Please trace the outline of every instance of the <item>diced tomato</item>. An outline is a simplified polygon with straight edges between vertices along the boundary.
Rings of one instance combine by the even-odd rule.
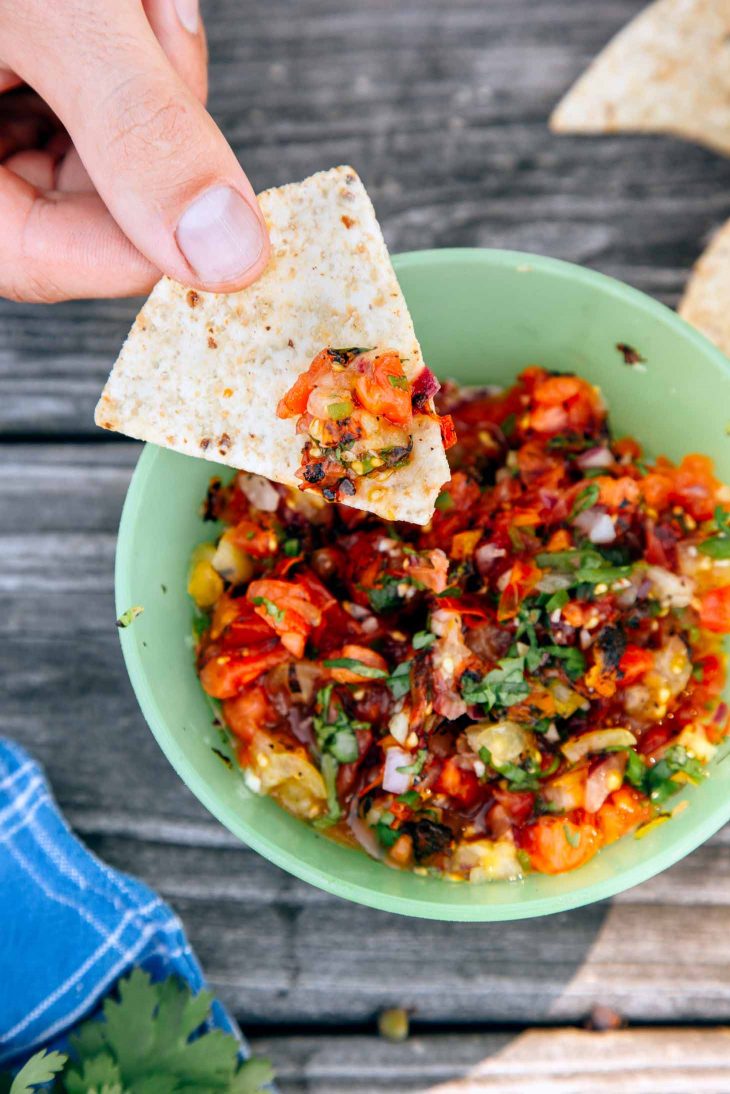
[[[642,447],[634,438],[628,437],[622,437],[615,441],[612,446],[615,455],[620,458],[625,457],[629,457],[632,461],[640,458],[642,454]]]
[[[324,376],[332,374],[332,358],[329,350],[325,349],[319,353],[306,371],[298,376],[295,382],[282,398],[277,407],[277,415],[281,418],[297,417],[305,413],[309,396],[317,382],[324,378]]]
[[[558,817],[544,816],[522,830],[519,841],[521,846],[529,855],[533,868],[546,874],[557,874],[578,868],[584,864],[601,848],[601,836],[594,826],[586,822],[578,822]]]
[[[575,376],[561,375],[549,377],[539,382],[532,393],[532,398],[535,405],[530,414],[530,425],[533,430],[542,434],[552,434],[566,431],[577,432],[584,432],[595,426],[605,414],[600,398],[595,389],[585,381]]]
[[[672,496],[696,521],[708,520],[712,517],[716,503],[716,494],[721,485],[714,475],[712,460],[705,455],[692,454],[685,457],[677,468],[673,477]]]
[[[519,826],[524,825],[530,816],[534,808],[535,796],[534,792],[528,791],[513,791],[497,787],[492,790],[496,802],[500,805],[514,825]]]
[[[463,769],[459,766],[455,757],[450,757],[445,764],[436,783],[436,790],[457,800],[465,807],[473,805],[483,791],[478,779],[473,771]]]
[[[559,529],[551,535],[546,547],[547,552],[557,552],[571,549],[572,545],[572,541],[570,533],[565,529]]]
[[[634,683],[648,672],[654,665],[654,655],[651,651],[635,645],[627,645],[619,663],[620,676],[618,681],[620,686],[627,686]]]
[[[240,549],[255,558],[265,558],[273,555],[278,551],[279,545],[276,534],[269,528],[265,528],[252,520],[244,519],[229,530],[228,536],[233,543]]]
[[[249,656],[240,656],[233,654],[224,654],[213,657],[204,664],[199,674],[201,683],[205,691],[215,699],[229,699],[235,696],[245,687],[253,682],[262,674],[275,666],[291,659],[291,655],[281,643],[276,643],[269,651],[257,652]]]
[[[439,422],[443,447],[447,450],[453,447],[457,442],[457,435],[454,423],[451,415],[444,415],[439,417]]]
[[[522,602],[536,586],[542,575],[542,571],[530,562],[520,559],[516,559],[512,567],[509,580],[501,594],[498,607],[497,617],[499,621],[503,622],[516,616]]]
[[[724,688],[726,677],[726,659],[721,655],[714,653],[708,653],[696,661],[696,667],[701,670],[701,687],[708,697],[714,698],[720,695]]]
[[[593,485],[597,486],[599,490],[598,503],[615,512],[628,504],[632,505],[637,503],[641,495],[640,487],[636,480],[628,476],[623,476],[616,479],[609,476],[600,476],[593,480]]]
[[[322,617],[322,609],[313,602],[313,596],[307,588],[301,584],[273,579],[262,579],[251,582],[247,591],[247,597],[254,605],[256,611],[276,633],[280,635],[283,645],[297,658],[303,657],[306,641],[313,629],[319,625]]]
[[[225,723],[240,740],[249,741],[258,729],[275,725],[277,719],[263,687],[258,686],[248,689],[233,699],[225,699],[222,705],[222,712]]]
[[[665,509],[669,503],[672,486],[671,478],[658,471],[652,471],[639,481],[639,489],[648,507],[658,513]]]
[[[603,844],[610,844],[649,820],[651,816],[651,807],[647,799],[631,786],[623,786],[608,797],[597,814],[597,824]]]
[[[354,382],[354,391],[364,409],[375,415],[381,415],[397,426],[409,426],[412,418],[411,386],[406,377],[400,357],[396,353],[386,352],[375,356],[369,355],[360,359],[358,363],[359,373]]]
[[[708,591],[702,596],[700,606],[700,624],[712,633],[730,633],[730,585],[726,585]]]
[[[677,730],[670,725],[664,724],[660,722],[650,727],[641,737],[637,746],[637,751],[645,756],[650,755],[659,749],[664,747]]]
[[[452,537],[452,541],[450,555],[453,560],[460,561],[471,558],[477,545],[483,534],[482,529],[476,529],[458,533]]]
[[[407,575],[434,593],[439,594],[446,589],[449,561],[442,549],[437,549],[408,556],[405,562],[405,567]]]

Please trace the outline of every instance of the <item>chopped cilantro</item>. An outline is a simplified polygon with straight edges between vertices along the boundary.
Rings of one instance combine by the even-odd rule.
[[[463,595],[462,589],[458,585],[453,585],[448,587],[440,593],[436,594],[438,598],[457,598]]]
[[[704,554],[715,559],[730,559],[730,514],[719,506],[715,508],[714,519],[718,534],[699,544],[699,550]]]
[[[413,635],[412,643],[413,648],[417,650],[429,648],[436,640],[436,635],[429,631],[420,631]]]
[[[374,828],[377,837],[382,846],[389,849],[395,844],[400,834],[398,830],[391,827],[392,823],[395,819],[394,814],[389,811],[385,811],[381,815]]]
[[[661,804],[679,789],[681,784],[676,781],[674,776],[679,773],[683,773],[693,782],[698,782],[704,777],[705,773],[700,762],[695,757],[690,757],[682,745],[674,745],[667,750],[663,757],[652,767],[647,769],[645,780],[645,789],[654,804]]]
[[[341,705],[332,703],[333,684],[329,684],[317,692],[316,703],[319,713],[313,717],[313,726],[317,742],[323,755],[322,760],[329,754],[337,763],[350,763],[358,760],[359,752],[356,731],[367,727],[367,723],[351,720]]]
[[[594,505],[599,498],[600,490],[596,484],[591,484],[580,492],[577,496],[570,515],[570,519],[574,518],[582,512]]]
[[[421,773],[425,764],[428,754],[427,749],[420,749],[417,753],[416,758],[412,763],[398,767],[396,770],[399,773],[411,775],[415,777]]]
[[[330,823],[334,823],[340,818],[342,811],[337,794],[336,779],[339,763],[333,755],[326,753],[321,756],[320,766],[326,790],[328,810],[326,820]]]
[[[353,658],[343,657],[338,658],[328,659],[323,661],[324,666],[331,668],[341,668],[349,670],[365,678],[379,679],[380,678],[385,678],[389,675],[385,670],[368,665],[363,662]]]
[[[126,628],[132,624],[136,618],[137,618],[142,614],[144,610],[143,606],[135,605],[123,612],[116,621],[116,626],[121,629]]]
[[[581,840],[581,835],[580,831],[574,832],[567,823],[564,823],[563,828],[566,840],[569,843],[571,847],[576,848],[580,846]]]
[[[402,583],[402,579],[398,579],[387,575],[382,584],[368,589],[367,594],[372,609],[377,613],[390,611],[398,607],[403,602],[397,587]]]
[[[415,790],[410,790],[397,797],[396,801],[401,804],[407,805],[411,808],[415,808],[420,804],[421,800],[419,793]]]
[[[479,752],[480,759],[508,781],[510,789],[519,791],[536,790],[539,786],[539,775],[529,762],[524,768],[510,762],[500,765],[495,763],[488,748],[482,747]]]
[[[412,662],[409,660],[399,664],[391,675],[387,681],[388,686],[394,699],[399,699],[406,695],[410,690],[410,674]]]
[[[403,375],[399,376],[399,375],[388,374],[388,380],[392,387],[397,389],[404,390],[408,390],[408,379]]]
[[[509,438],[514,434],[516,423],[516,417],[513,412],[505,417],[501,424],[501,429],[505,438]]]
[[[585,656],[580,649],[574,646],[565,646],[551,645],[543,648],[553,658],[557,659],[562,662],[564,669],[571,680],[575,680],[582,676],[586,668]]]
[[[526,699],[531,689],[524,678],[525,657],[513,657],[500,660],[497,668],[492,670],[481,679],[476,679],[468,671],[461,676],[461,695],[468,704],[483,704],[488,711],[496,706],[510,707]]]
[[[627,764],[624,777],[629,784],[638,789],[643,789],[647,771],[647,766],[642,756],[633,749],[627,749]]]
[[[252,603],[256,606],[263,606],[270,617],[277,623],[283,623],[285,612],[267,597],[260,596],[252,598]]]
[[[446,511],[454,507],[454,503],[453,499],[448,491],[442,491],[435,500],[435,508],[440,511]]]
[[[295,557],[300,553],[301,547],[300,541],[296,538],[287,538],[283,544],[283,551],[286,557]]]
[[[347,419],[352,415],[354,408],[353,403],[349,399],[332,403],[328,405],[327,410],[328,417],[336,421],[341,421]]]
[[[549,598],[545,605],[545,610],[550,614],[556,610],[561,608],[569,602],[570,597],[565,589],[559,589]]]

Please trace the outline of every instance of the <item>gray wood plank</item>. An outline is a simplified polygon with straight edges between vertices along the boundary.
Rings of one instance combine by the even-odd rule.
[[[144,724],[126,678],[114,622],[112,590],[115,529],[138,445],[0,445],[0,673],[3,683],[0,731],[18,739],[45,763],[61,806],[82,836],[107,861],[146,880],[167,898],[181,915],[213,986],[246,1025],[368,1023],[383,1006],[407,1006],[423,1023],[528,1023],[583,1021],[596,1003],[608,1004],[635,1021],[730,1021],[730,828],[666,874],[606,904],[539,921],[499,925],[444,924],[409,920],[346,904],[292,878],[242,846],[207,814],[173,773]]]
[[[726,1094],[730,1087],[730,1030],[648,1029],[598,1033],[561,1028],[549,1030],[531,1030],[516,1036],[491,1034],[418,1036],[396,1046],[368,1037],[271,1038],[254,1041],[254,1047],[276,1062],[282,1094],[350,1094],[404,1094],[408,1091],[436,1094],[587,1094],[608,1094],[630,1090],[634,1094]]]
[[[550,108],[608,38],[642,6],[643,0],[614,0],[600,5],[581,0],[400,0],[371,0],[366,4],[328,0],[212,0],[206,5],[211,57],[211,108],[258,188],[296,179],[337,162],[350,161],[360,170],[375,200],[389,244],[396,251],[432,247],[477,245],[533,250],[581,262],[621,277],[672,304],[677,300],[689,268],[709,232],[730,214],[730,162],[704,149],[662,137],[556,138],[545,127]],[[137,307],[136,302],[76,302],[44,308],[0,303],[0,433],[95,434],[92,408]]]

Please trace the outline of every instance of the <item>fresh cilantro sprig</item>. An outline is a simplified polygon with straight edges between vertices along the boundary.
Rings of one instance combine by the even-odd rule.
[[[553,774],[559,765],[559,761],[556,756],[547,770],[543,771],[538,765],[528,758],[523,766],[508,762],[500,765],[495,762],[488,748],[482,747],[479,751],[479,756],[483,763],[494,770],[508,781],[509,789],[517,791],[533,791],[540,788],[540,781]]]
[[[706,540],[698,546],[701,553],[715,559],[730,559],[730,514],[719,506],[715,508],[714,519],[718,534]]]
[[[577,496],[570,515],[570,519],[573,519],[581,513],[594,505],[599,498],[600,490],[596,484],[591,484],[582,490]]]
[[[108,996],[103,1005],[104,1020],[89,1019],[71,1036],[69,1054],[41,1051],[32,1056],[14,1078],[6,1074],[0,1075],[0,1094],[31,1094],[41,1085],[54,1081],[53,1091],[66,1094],[164,1094],[187,1090],[204,1090],[210,1094],[258,1094],[274,1077],[269,1063],[262,1059],[239,1060],[239,1044],[233,1036],[218,1029],[205,1030],[213,998],[206,990],[193,996],[188,986],[173,977],[155,984],[142,969],[135,969],[118,983],[116,997]]]
[[[667,750],[664,755],[657,763],[650,767],[639,753],[632,749],[627,750],[628,759],[625,774],[626,781],[647,795],[655,805],[660,805],[680,789],[681,785],[674,776],[682,772],[693,784],[701,781],[706,774],[699,760],[689,755],[682,745],[674,745]]]
[[[319,713],[313,717],[313,728],[321,751],[330,755],[339,763],[355,762],[358,758],[359,752],[356,734],[357,730],[367,728],[367,723],[350,719],[340,703],[332,701],[333,684],[329,684],[317,692],[316,702]]]
[[[482,704],[488,711],[497,706],[506,708],[523,701],[529,695],[530,687],[524,677],[525,657],[512,657],[498,661],[498,667],[492,670],[480,679],[468,671],[461,676],[461,697],[469,704]]]
[[[554,552],[540,552],[534,560],[541,569],[554,570],[572,577],[572,585],[585,583],[594,585],[602,583],[609,585],[631,574],[631,565],[612,565],[597,551],[590,549],[583,550],[570,550]]]

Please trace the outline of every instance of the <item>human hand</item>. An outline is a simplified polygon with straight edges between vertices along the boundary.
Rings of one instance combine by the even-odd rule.
[[[268,237],[252,187],[219,129],[205,110],[207,51],[196,0],[0,0],[0,294],[18,300],[47,302],[76,297],[121,296],[147,292],[162,272],[196,288],[219,291],[241,288],[259,277],[269,257]]]

